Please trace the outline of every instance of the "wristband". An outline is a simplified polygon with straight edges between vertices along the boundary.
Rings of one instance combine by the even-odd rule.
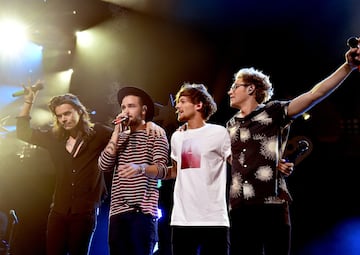
[[[145,175],[146,170],[146,166],[145,168],[144,164],[140,164],[139,166],[138,173],[144,175]]]
[[[27,101],[24,102],[28,104],[33,104],[33,102]]]

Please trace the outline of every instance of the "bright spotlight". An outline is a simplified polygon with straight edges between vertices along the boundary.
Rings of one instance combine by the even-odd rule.
[[[92,33],[88,31],[82,31],[80,32],[76,32],[77,44],[82,47],[88,47],[92,45],[94,38]]]
[[[69,69],[65,71],[59,73],[59,80],[66,84],[69,84],[71,79],[71,77],[73,73],[73,69]]]
[[[27,42],[27,36],[25,26],[21,24],[21,23],[14,20],[2,20],[4,21],[0,21],[0,38],[1,36],[0,45],[0,53],[6,55],[15,55],[20,52],[24,47]]]

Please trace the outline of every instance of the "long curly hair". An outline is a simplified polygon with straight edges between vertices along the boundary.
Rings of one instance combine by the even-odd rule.
[[[66,94],[58,96],[53,97],[49,102],[48,106],[50,110],[54,116],[53,126],[52,130],[55,136],[61,139],[66,139],[69,135],[69,131],[65,130],[60,124],[57,118],[56,119],[56,114],[55,109],[59,106],[65,104],[69,104],[73,106],[75,110],[79,113],[80,119],[77,125],[79,132],[81,132],[82,136],[88,136],[92,134],[94,125],[91,121],[90,116],[86,108],[80,101],[78,97],[70,93],[66,93]]]

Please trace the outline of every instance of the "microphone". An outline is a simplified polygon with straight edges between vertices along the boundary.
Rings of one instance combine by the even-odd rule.
[[[359,48],[359,42],[360,44],[359,39],[360,38],[354,37],[350,37],[347,41],[347,45],[352,48]]]
[[[36,83],[36,84],[31,86],[30,89],[34,92],[38,91],[44,88],[43,83]],[[17,97],[25,95],[29,93],[29,91],[25,89],[24,90],[18,91],[13,93],[12,95],[13,97]]]
[[[352,36],[354,37],[350,37],[347,41],[347,45],[351,48],[359,48],[360,43],[360,39],[359,38]],[[360,72],[360,61],[356,61],[355,59],[355,64],[358,65],[358,69]],[[351,57],[355,58],[356,57],[356,53],[355,53],[351,55],[353,56]]]
[[[113,120],[112,123],[114,125],[116,125],[120,123],[124,123],[123,124],[129,120],[129,117],[127,116],[123,117],[122,118]]]
[[[15,212],[15,210],[11,209],[9,213],[12,217],[14,221],[15,224],[19,223],[18,222],[18,218]]]
[[[286,161],[295,163],[298,157],[300,157],[302,155],[309,149],[310,145],[308,141],[304,140],[299,140],[297,144],[297,147],[295,151],[291,154],[286,157]]]

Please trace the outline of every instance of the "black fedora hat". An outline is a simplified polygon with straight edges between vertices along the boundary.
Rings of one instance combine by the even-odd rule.
[[[125,96],[131,95],[140,97],[142,99],[143,105],[146,105],[147,107],[146,115],[145,117],[145,121],[152,121],[154,116],[154,103],[151,97],[144,91],[138,88],[134,87],[122,87],[118,92],[118,99],[119,105],[121,105],[122,101]]]

